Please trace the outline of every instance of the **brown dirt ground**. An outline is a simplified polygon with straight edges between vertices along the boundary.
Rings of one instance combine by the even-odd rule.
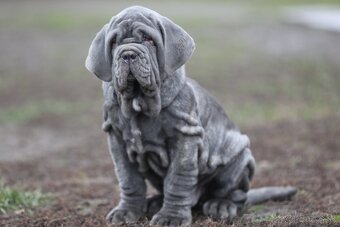
[[[338,138],[340,134],[340,117],[329,117],[304,123],[300,122],[281,122],[271,126],[249,128],[244,131],[252,137],[252,146],[255,156],[258,161],[258,170],[253,183],[253,187],[257,187],[269,185],[294,185],[299,188],[299,192],[291,201],[279,202],[269,202],[248,212],[234,221],[233,226],[333,226],[337,224],[326,216],[330,214],[338,214],[340,210],[340,177],[338,153],[340,146]],[[1,162],[0,171],[9,185],[20,182],[27,188],[33,188],[39,185],[43,191],[54,193],[55,199],[52,205],[36,209],[32,214],[9,215],[0,217],[1,226],[108,226],[104,218],[109,209],[118,202],[119,191],[113,179],[114,177],[113,168],[103,140],[104,135],[89,133],[83,143],[71,146],[67,149],[28,161],[13,161]],[[225,223],[205,218],[198,213],[194,213],[193,226],[225,226]],[[139,222],[137,226],[149,226],[146,219]],[[273,215],[277,218],[266,220]],[[137,225],[122,225],[126,226],[135,226]]]

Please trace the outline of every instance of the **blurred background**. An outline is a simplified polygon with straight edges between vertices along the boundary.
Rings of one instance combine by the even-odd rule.
[[[261,223],[265,221],[282,224],[282,217],[300,217],[288,221],[332,223],[339,219],[340,207],[335,201],[340,201],[340,157],[340,2],[336,0],[313,0],[202,1],[52,1],[0,1],[0,178],[5,185],[18,187],[24,190],[40,189],[44,192],[54,194],[58,198],[29,216],[24,211],[0,216],[0,223],[18,225],[39,220],[46,224],[50,219],[57,220],[59,224],[78,225],[80,220],[88,224],[105,224],[102,218],[109,207],[117,202],[119,193],[114,181],[113,167],[106,146],[106,136],[101,130],[103,100],[100,81],[89,73],[84,66],[89,46],[96,33],[113,16],[126,7],[137,4],[148,7],[171,19],[185,29],[196,41],[196,51],[186,67],[188,76],[196,80],[218,99],[232,119],[253,140],[253,151],[258,163],[258,171],[254,181],[255,186],[268,185],[297,185],[302,191],[293,204],[280,204],[280,208],[273,204],[256,210],[261,216],[250,213],[248,219],[243,217],[239,222]],[[307,212],[300,206],[309,205]],[[62,220],[66,212],[71,215]],[[308,211],[316,215],[306,215]]]

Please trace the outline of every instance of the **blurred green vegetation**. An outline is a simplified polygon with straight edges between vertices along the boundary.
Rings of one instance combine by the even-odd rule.
[[[103,24],[101,23],[106,20],[107,16],[100,17],[100,15],[96,16],[76,15],[72,13],[61,12],[57,12],[45,13],[46,12],[38,14],[25,14],[15,17],[9,22],[3,18],[0,21],[0,26],[16,28],[28,28],[49,29],[54,30],[52,29],[60,30],[78,28],[95,27]]]
[[[337,0],[290,0],[255,0],[251,1],[243,0],[214,0],[210,2],[219,2],[238,3],[242,3],[248,5],[264,5],[271,6],[276,5],[280,6],[295,5],[318,5],[323,4],[336,5],[340,4],[340,2]],[[203,0],[202,0],[200,1],[205,1]]]
[[[272,214],[268,214],[264,216],[259,217],[252,221],[259,222],[264,222],[268,221],[266,222],[277,220],[275,219],[283,218],[283,217],[275,213],[270,213]]]
[[[100,116],[102,98],[99,81],[85,70],[84,63],[90,43],[97,31],[115,14],[127,6],[137,4],[149,7],[172,19],[190,33],[196,42],[196,51],[187,66],[187,75],[197,80],[219,100],[237,124],[248,125],[292,119],[311,119],[340,114],[339,92],[340,82],[338,75],[340,68],[327,49],[332,47],[326,45],[338,35],[320,31],[315,31],[299,26],[287,24],[281,16],[287,6],[325,4],[335,5],[340,3],[334,0],[321,1],[282,1],[257,0],[259,1],[177,1],[165,2],[149,1],[141,2],[131,1],[123,2],[101,1],[69,2],[65,1],[55,2],[2,2],[0,9],[0,24],[3,34],[0,43],[0,102],[3,103],[0,110],[0,123],[22,123],[29,122],[44,115],[56,115],[67,118],[75,118],[80,114]],[[290,38],[289,33],[302,44],[309,39],[310,34],[322,33],[318,45],[296,49],[290,52],[285,50],[286,41],[284,37]],[[267,42],[274,40],[282,53],[273,53],[267,46]],[[314,48],[311,55],[309,48]]]
[[[44,194],[40,191],[39,190],[31,191],[23,191],[16,188],[4,186],[1,182],[0,184],[0,214],[5,214],[9,212],[20,212],[18,213],[26,212],[33,208],[46,204],[51,201],[51,196],[46,194]]]
[[[337,222],[340,222],[340,214],[336,214],[332,215],[333,219]]]
[[[80,114],[81,112],[86,110],[86,103],[76,102],[77,103],[63,101],[51,100],[46,100],[42,101],[31,101],[26,104],[15,107],[9,108],[5,110],[0,112],[0,123],[17,123],[15,124],[25,123],[38,118],[44,115],[59,116],[67,117],[73,114],[73,117],[76,113]]]
[[[253,4],[262,3],[260,4],[269,5],[277,5],[281,6],[290,5],[319,5],[324,4],[335,5],[339,5],[340,3],[338,0],[321,0],[323,1],[317,0],[256,0],[258,1],[253,1]]]

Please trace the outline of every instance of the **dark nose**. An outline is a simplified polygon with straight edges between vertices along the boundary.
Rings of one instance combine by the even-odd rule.
[[[125,63],[129,63],[135,60],[137,56],[137,54],[135,52],[131,51],[127,51],[123,53],[121,57],[122,57],[122,58]]]

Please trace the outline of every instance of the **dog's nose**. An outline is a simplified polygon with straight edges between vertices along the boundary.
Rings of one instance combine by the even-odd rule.
[[[127,51],[123,53],[121,57],[122,57],[122,58],[125,63],[129,63],[135,60],[137,56],[137,54],[135,52],[131,51]]]

